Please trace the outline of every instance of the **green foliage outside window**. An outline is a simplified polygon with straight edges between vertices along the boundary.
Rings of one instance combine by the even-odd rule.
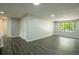
[[[66,31],[64,30],[69,31],[73,31],[75,28],[75,22],[73,21],[69,22],[61,22],[60,27],[61,31]]]

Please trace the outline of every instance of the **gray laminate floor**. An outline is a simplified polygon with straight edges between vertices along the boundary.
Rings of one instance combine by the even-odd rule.
[[[26,42],[22,39],[18,37],[14,38],[5,38],[4,43],[5,46],[0,50],[2,50],[2,54],[5,55],[79,55],[79,39],[70,38],[57,36],[51,36],[46,38],[45,38],[34,41],[28,43]]]

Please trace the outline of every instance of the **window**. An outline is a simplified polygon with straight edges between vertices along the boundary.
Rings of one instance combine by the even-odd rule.
[[[75,29],[75,21],[68,21],[70,22],[66,21],[68,22],[61,22],[60,25],[60,31],[69,32],[73,32]]]

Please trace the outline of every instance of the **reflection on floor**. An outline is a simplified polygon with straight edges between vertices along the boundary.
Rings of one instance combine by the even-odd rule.
[[[7,38],[7,40],[8,41],[4,42],[5,43],[5,47],[1,49],[3,49],[3,50],[2,54],[7,55],[78,55],[79,53],[79,39],[68,38],[66,37],[55,36],[52,36],[38,40],[34,41],[28,43],[26,42],[22,39],[18,37],[14,38]]]

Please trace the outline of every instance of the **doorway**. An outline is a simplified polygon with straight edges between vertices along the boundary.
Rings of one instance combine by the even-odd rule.
[[[4,35],[3,36],[7,35],[7,26],[8,18],[5,16],[0,16],[0,34]]]

